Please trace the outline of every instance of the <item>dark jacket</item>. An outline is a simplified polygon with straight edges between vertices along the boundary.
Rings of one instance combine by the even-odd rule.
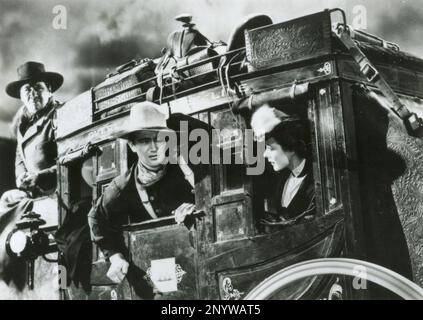
[[[90,289],[90,280],[92,257],[92,245],[89,228],[87,221],[87,215],[91,207],[91,198],[87,199],[83,199],[73,204],[68,209],[65,206],[66,214],[63,222],[55,234],[55,238],[58,248],[61,253],[61,263],[66,267],[68,284],[72,280],[77,287],[81,286],[88,292]]]
[[[137,191],[135,181],[135,165],[128,172],[114,179],[106,189],[90,212],[88,218],[90,226],[92,239],[100,248],[107,258],[116,253],[126,254],[126,250],[123,239],[122,226],[131,223],[143,222],[152,218],[144,207]],[[149,197],[150,202],[157,216],[162,217],[168,216],[183,203],[194,203],[194,194],[191,186],[185,177],[178,165],[168,165],[166,172],[162,178],[154,184],[145,188]]]
[[[295,219],[307,215],[313,215],[315,212],[315,192],[313,174],[310,161],[306,161],[306,164],[299,177],[307,175],[303,181],[298,191],[287,208],[282,207],[282,196],[285,184],[291,173],[291,171],[287,169],[280,171],[275,177],[274,183],[269,185],[276,186],[268,191],[268,197],[269,211],[286,220]]]
[[[24,106],[19,110],[15,120],[17,144],[15,167],[15,173],[16,177],[20,176],[23,172],[37,173],[43,170],[44,174],[39,177],[37,184],[41,189],[46,190],[54,188],[56,183],[56,169],[50,167],[55,166],[57,154],[57,146],[55,140],[55,127],[54,120],[56,108],[61,104],[53,100],[51,103],[31,117],[26,116]]]

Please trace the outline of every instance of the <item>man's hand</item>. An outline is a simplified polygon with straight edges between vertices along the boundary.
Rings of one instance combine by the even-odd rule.
[[[23,180],[28,176],[28,172],[24,172],[20,174],[16,179],[16,185],[18,189],[23,189]]]
[[[18,203],[22,200],[26,198],[28,198],[28,194],[26,192],[19,190],[14,189],[12,190],[7,191],[1,196],[0,200],[0,204],[3,205],[10,205]]]
[[[175,219],[175,221],[179,224],[181,224],[185,219],[187,215],[191,215],[195,210],[195,204],[185,203],[180,206],[174,211]]]
[[[117,283],[121,283],[124,279],[125,278],[128,271],[129,265],[129,264],[124,258],[122,254],[118,253],[113,255],[109,258],[111,265],[107,273],[107,275],[113,282]]]
[[[20,189],[24,190],[28,190],[33,189],[36,185],[38,178],[38,174],[31,174],[27,172],[26,172],[22,174],[17,178],[17,187]]]

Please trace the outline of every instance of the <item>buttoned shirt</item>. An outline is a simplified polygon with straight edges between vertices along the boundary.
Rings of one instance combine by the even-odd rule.
[[[306,177],[306,175],[302,176],[300,176],[304,169],[306,161],[304,160],[293,170],[292,170],[290,175],[285,184],[283,191],[281,202],[282,207],[287,208],[297,193],[301,185]]]

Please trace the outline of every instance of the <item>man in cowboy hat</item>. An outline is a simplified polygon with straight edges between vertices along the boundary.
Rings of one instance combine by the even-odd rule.
[[[23,213],[32,210],[32,198],[54,191],[56,183],[55,159],[57,155],[57,148],[54,139],[54,130],[53,117],[55,109],[59,104],[53,100],[52,93],[58,89],[63,83],[63,78],[60,74],[52,72],[46,72],[43,64],[35,62],[26,62],[17,69],[19,79],[7,85],[6,90],[7,94],[22,101],[23,105],[18,111],[14,120],[14,124],[17,140],[16,159],[15,164],[16,184],[19,190],[9,190],[0,197],[0,219],[4,222],[0,228],[0,237],[8,234],[7,230],[13,227]],[[22,275],[16,272],[16,267],[20,268],[24,265],[24,261],[13,261],[8,257],[4,248],[4,238],[0,242],[0,266],[2,277],[7,278],[10,283],[19,283]]]
[[[158,110],[159,106],[151,102],[144,102],[136,105],[131,108],[128,127],[116,137],[127,140],[128,146],[138,156],[138,160],[130,170],[121,176],[114,179],[106,189],[88,215],[92,238],[98,245],[111,264],[107,274],[110,279],[119,283],[124,279],[128,272],[127,252],[123,241],[120,227],[125,224],[143,221],[168,216],[174,214],[176,222],[180,223],[195,210],[193,189],[194,185],[194,177],[193,173],[186,163],[166,163],[166,142],[163,133],[176,134],[167,127],[166,116]]]
[[[46,72],[43,64],[29,61],[17,68],[19,79],[8,84],[6,88],[7,94],[14,98],[19,99],[23,102],[23,105],[17,113],[14,120],[13,125],[17,140],[17,146],[15,166],[16,180],[17,187],[22,190],[31,191],[36,194],[42,193],[54,189],[56,180],[54,164],[57,153],[57,148],[54,139],[54,126],[53,119],[55,110],[59,103],[53,99],[52,93],[59,89],[63,82],[63,78],[60,74],[53,72]]]
[[[261,107],[252,115],[251,122],[251,126],[254,132],[257,137],[265,140],[266,146],[264,156],[270,163],[277,174],[274,176],[275,182],[271,183],[272,189],[268,191],[267,197],[268,203],[268,212],[265,223],[285,225],[293,224],[305,217],[314,215],[315,205],[314,200],[315,196],[313,176],[311,168],[311,162],[307,145],[309,140],[306,125],[297,116],[290,116],[266,104]]]

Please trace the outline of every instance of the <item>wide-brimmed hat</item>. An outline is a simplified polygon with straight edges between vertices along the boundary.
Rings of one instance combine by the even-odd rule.
[[[251,127],[253,130],[255,135],[258,139],[267,138],[270,133],[278,126],[284,124],[292,123],[296,123],[300,121],[299,117],[294,115],[290,115],[280,110],[270,107],[267,103],[255,111],[251,118]]]
[[[43,81],[51,86],[51,91],[53,92],[60,88],[63,83],[63,77],[61,74],[54,72],[46,72],[43,63],[29,61],[25,63],[17,68],[18,80],[10,83],[6,86],[6,91],[8,95],[15,98],[20,99],[20,89],[24,84],[35,81]]]
[[[167,127],[166,116],[164,113],[159,110],[160,106],[152,102],[145,101],[137,104],[132,107],[130,113],[128,120],[125,125],[125,128],[119,131],[114,135],[116,138],[129,139],[136,133],[144,131],[164,131],[175,132],[175,131]]]

